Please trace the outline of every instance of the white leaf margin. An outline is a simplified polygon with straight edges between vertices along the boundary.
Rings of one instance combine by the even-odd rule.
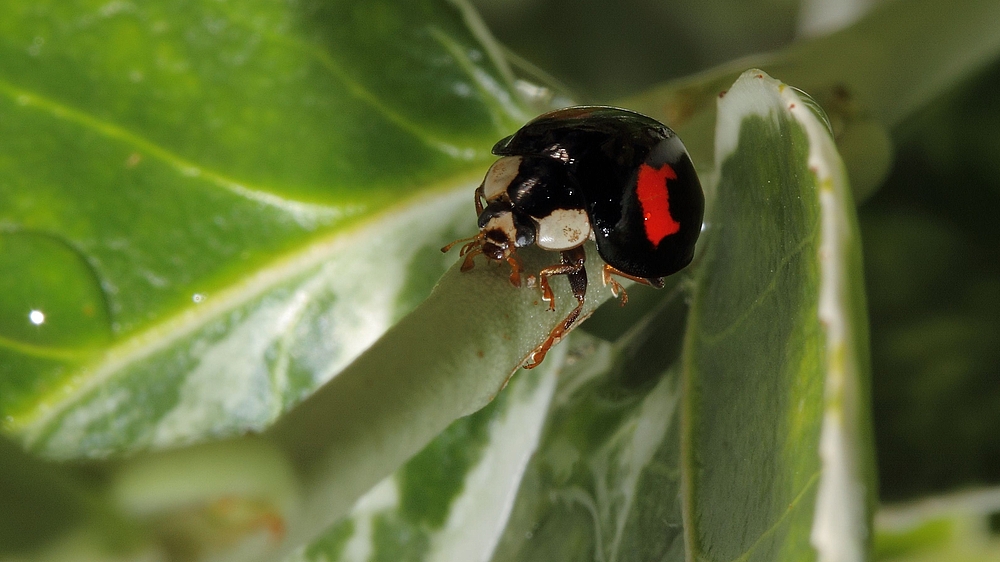
[[[863,430],[860,379],[861,350],[857,346],[857,328],[851,321],[849,311],[860,304],[853,302],[849,281],[850,249],[857,239],[858,230],[853,218],[853,202],[844,165],[828,129],[810,107],[812,100],[804,100],[795,89],[757,69],[750,69],[743,73],[730,90],[742,90],[746,95],[726,95],[719,100],[715,161],[724,162],[736,149],[743,120],[751,114],[770,120],[776,118],[779,111],[785,111],[803,127],[809,142],[808,166],[817,178],[821,229],[818,256],[820,271],[818,315],[826,333],[824,409],[819,448],[821,471],[810,543],[816,548],[819,562],[859,562],[867,559],[870,530],[865,502],[866,494],[860,438]]]

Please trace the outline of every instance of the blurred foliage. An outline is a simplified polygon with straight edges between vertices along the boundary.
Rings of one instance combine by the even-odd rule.
[[[1000,488],[980,488],[896,505],[885,509],[879,514],[878,523],[879,530],[875,538],[875,559],[881,562],[969,562],[992,561],[1000,559]]]
[[[999,63],[980,76],[967,81],[905,122],[896,132],[898,148],[895,167],[883,188],[860,209],[872,330],[876,434],[883,499],[896,500],[978,484],[1000,483],[1000,316],[1000,140],[1000,98],[992,94],[1000,85]]]
[[[674,77],[683,76],[749,53],[775,49],[794,39],[798,0],[772,0],[764,2],[748,2],[739,0],[651,2],[639,0],[608,2],[597,0],[473,0],[494,34],[510,50],[566,83],[585,101],[608,100],[635,92]]]

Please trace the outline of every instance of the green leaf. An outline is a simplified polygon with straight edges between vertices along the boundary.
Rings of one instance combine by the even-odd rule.
[[[470,186],[488,159],[490,145],[526,119],[509,89],[510,75],[465,7],[438,2],[228,3],[196,1],[165,4],[9,1],[0,5],[0,281],[0,411],[6,428],[33,449],[54,457],[98,457],[117,452],[172,445],[264,427],[347,365],[420,300],[454,258],[436,253],[441,244],[474,230]],[[442,196],[436,192],[460,185],[464,195]]]
[[[684,356],[685,392],[683,443],[684,514],[691,557],[733,560],[800,560],[813,557],[814,546],[820,560],[862,560],[868,551],[870,510],[874,495],[870,427],[866,411],[868,378],[867,337],[857,229],[845,173],[825,124],[796,91],[758,72],[748,70],[719,102],[716,153],[719,183],[708,227],[714,234],[706,248],[694,297]]]
[[[632,332],[614,345],[578,336],[572,341],[579,346],[576,353],[583,359],[560,373],[560,384],[544,439],[527,472],[505,534],[491,560],[682,560],[685,552],[681,507],[679,500],[681,382],[678,361],[686,306],[678,290]]]

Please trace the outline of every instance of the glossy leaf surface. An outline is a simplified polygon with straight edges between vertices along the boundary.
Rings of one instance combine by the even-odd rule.
[[[510,80],[487,38],[472,31],[461,6],[429,1],[400,4],[360,2],[193,2],[158,4],[8,1],[0,4],[0,257],[0,414],[31,448],[56,457],[93,456],[175,444],[262,427],[340,370],[422,299],[452,259],[435,252],[444,242],[474,229],[469,199],[413,203],[444,187],[470,185],[489,158],[489,146],[526,119],[506,88]],[[381,214],[402,202],[403,210]]]

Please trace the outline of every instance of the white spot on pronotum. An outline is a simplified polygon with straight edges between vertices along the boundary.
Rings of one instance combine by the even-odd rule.
[[[501,197],[507,190],[513,180],[517,177],[522,160],[520,156],[515,156],[511,157],[505,157],[498,160],[489,168],[483,183],[483,194],[487,202],[491,202]]]
[[[192,297],[192,301],[197,304],[202,302],[206,299],[204,295],[199,293],[195,293]]]
[[[38,310],[31,310],[28,316],[30,322],[35,325],[42,325],[45,321],[45,315],[42,311]]]

